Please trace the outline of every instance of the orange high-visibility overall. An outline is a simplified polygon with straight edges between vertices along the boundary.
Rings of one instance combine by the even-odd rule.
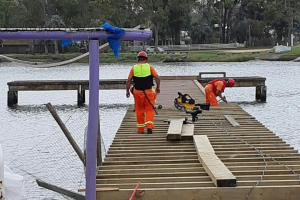
[[[144,127],[153,129],[154,127],[154,122],[153,124],[155,113],[155,112],[153,108],[154,103],[155,105],[156,93],[154,89],[148,89],[144,91],[146,92],[147,97],[145,95],[143,91],[141,90],[136,90],[134,91],[135,109],[137,121],[137,127],[139,132],[144,132]],[[145,118],[146,116],[146,120]]]
[[[131,70],[128,78],[131,79],[133,78],[134,82],[134,91],[135,109],[137,121],[137,128],[139,132],[144,132],[144,127],[153,129],[154,127],[154,122],[153,124],[155,112],[153,107],[155,103],[156,97],[156,93],[154,89],[152,88],[153,84],[153,77],[157,77],[157,73],[155,70],[152,65],[146,64],[136,64]]]
[[[218,89],[221,93],[224,92],[226,86],[226,82],[224,80],[218,79],[216,80],[210,81],[208,85],[205,88],[206,99],[206,103],[210,103],[212,107],[213,106],[219,106],[218,102],[216,98],[216,92]]]

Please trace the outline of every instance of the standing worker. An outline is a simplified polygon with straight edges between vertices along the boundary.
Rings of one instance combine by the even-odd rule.
[[[133,94],[135,102],[135,109],[137,121],[137,127],[138,133],[144,133],[144,127],[146,126],[148,134],[152,134],[152,131],[154,127],[154,122],[153,124],[155,114],[154,105],[156,98],[156,94],[160,94],[160,79],[154,67],[147,63],[148,62],[148,58],[147,54],[142,50],[137,56],[138,64],[133,66],[133,67],[130,71],[126,85],[126,97],[129,98],[130,96],[130,88],[133,79],[134,85],[134,89]],[[155,78],[156,84],[156,90],[152,89],[153,83],[153,77]],[[145,120],[145,111],[146,113],[146,123]]]
[[[233,87],[235,84],[235,80],[230,78],[226,81],[222,79],[211,80],[205,88],[206,99],[206,103],[210,103],[212,107],[213,106],[219,106],[218,102],[216,98],[218,95],[226,104],[227,102],[226,97],[221,95],[224,91],[226,87]]]

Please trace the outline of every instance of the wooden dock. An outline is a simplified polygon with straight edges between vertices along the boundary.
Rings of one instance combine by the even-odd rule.
[[[13,81],[7,83],[8,87],[7,98],[7,106],[13,106],[18,104],[18,91],[46,91],[69,90],[73,90],[77,91],[77,103],[79,107],[85,103],[85,91],[89,89],[89,81],[87,80],[29,80]],[[256,92],[255,96],[257,101],[266,102],[266,89],[265,82],[266,78],[254,76],[250,77],[226,77],[226,72],[202,72],[197,76],[160,76],[161,80],[180,80],[184,81],[189,80],[198,80],[198,82],[204,85],[214,78],[201,77],[204,74],[222,74],[224,79],[230,78],[234,78],[236,82],[235,87],[256,87]],[[106,90],[125,89],[127,79],[117,79],[107,80],[101,79],[103,80],[99,80],[99,90]]]
[[[298,200],[300,196],[300,182],[299,178],[300,164],[300,156],[298,152],[245,111],[235,104],[223,104],[219,107],[214,107],[207,111],[203,111],[203,115],[192,125],[194,129],[186,129],[180,134],[187,136],[178,141],[167,141],[166,136],[171,125],[164,120],[182,119],[191,116],[174,108],[174,100],[177,96],[177,92],[187,93],[195,99],[197,103],[202,103],[206,100],[201,90],[201,85],[195,80],[163,80],[161,84],[161,93],[157,99],[157,103],[163,106],[155,118],[155,128],[152,135],[142,134],[136,134],[136,117],[132,105],[128,110],[102,165],[99,169],[96,181],[98,188],[118,188],[118,191],[97,191],[97,200],[120,200],[129,199],[136,185],[141,183],[134,199],[149,200],[174,200],[178,199],[185,200],[231,200],[235,199],[256,200],[271,200],[280,199]],[[217,184],[221,174],[236,180],[236,183],[223,187]],[[217,164],[213,164],[208,155],[214,156],[214,160],[218,160]]]

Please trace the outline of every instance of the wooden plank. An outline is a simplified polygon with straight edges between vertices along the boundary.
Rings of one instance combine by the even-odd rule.
[[[96,192],[100,192],[115,191],[119,191],[119,188],[96,188]],[[78,189],[78,192],[84,192],[87,190],[85,189]]]
[[[210,177],[206,176],[196,176],[194,177],[163,177],[133,178],[127,178],[119,179],[121,178],[109,179],[97,179],[97,184],[101,184],[128,183],[134,183],[138,182],[149,183],[173,182],[196,182],[211,181]],[[296,175],[265,175],[263,180],[298,180],[298,176]],[[243,176],[236,176],[238,182],[239,181],[249,181],[253,180],[255,181],[259,180],[261,176],[259,175],[247,175]]]
[[[175,140],[180,140],[181,138],[181,134],[182,130],[183,120],[181,119],[173,119],[175,120],[171,120],[169,126],[166,138],[167,138],[168,141]]]
[[[208,174],[214,183],[217,187],[235,187],[236,185],[236,178],[216,155],[213,148],[210,143],[207,137],[207,136],[202,135],[202,136],[195,135],[194,137],[194,141],[196,149],[198,154],[198,158],[205,170]]]
[[[209,141],[207,136],[205,135],[195,135],[193,136],[194,140],[194,144],[196,148],[196,150],[198,154],[203,153],[214,153],[214,150]]]
[[[37,184],[41,187],[43,187],[47,189],[51,190],[58,193],[72,198],[78,200],[85,200],[85,196],[75,192],[68,190],[65,189],[51,184],[45,182],[38,179],[36,179]]]
[[[199,74],[199,78],[203,78],[202,75],[206,74],[207,76],[207,74],[211,75],[212,74],[223,75],[223,77],[226,77],[226,72],[200,72]],[[215,77],[216,79],[220,77]]]
[[[194,130],[194,124],[183,124],[182,130],[181,133],[181,139],[184,140],[193,140]]]
[[[213,153],[200,153],[199,155],[199,159],[204,168],[214,183],[217,187],[235,187],[236,185],[236,178],[229,170],[219,158]]]
[[[233,127],[240,127],[240,124],[230,115],[224,115],[224,116],[228,121],[231,125],[232,124]]]
[[[250,76],[246,77],[225,77],[221,79],[228,80],[230,78],[234,79],[236,83],[235,83],[234,87],[249,87],[260,86],[265,85],[266,78],[264,77],[253,76]],[[216,77],[207,77],[203,78],[203,77],[197,80],[201,83],[200,84],[204,85],[208,84],[209,81],[216,79]]]
[[[205,88],[197,81],[199,80],[194,80],[194,82],[199,89],[200,89],[203,94],[205,94]]]
[[[249,200],[279,200],[284,199],[295,200],[299,200],[300,192],[300,186],[287,186],[257,187],[253,188],[250,194],[249,192],[252,186],[247,187],[231,188],[208,188],[204,187],[200,188],[199,187],[191,188],[161,188],[158,190],[145,190],[145,192],[141,194],[143,200],[169,200],[173,199],[196,200],[194,199],[200,200],[219,199],[225,200],[242,199],[246,199],[247,195],[249,195]],[[124,200],[124,197],[129,197],[131,194],[133,189],[124,190],[109,192],[97,192],[97,200],[109,199],[118,200]]]

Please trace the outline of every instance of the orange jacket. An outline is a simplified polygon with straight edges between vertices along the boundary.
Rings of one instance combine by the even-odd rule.
[[[220,81],[224,84],[223,85],[220,91],[221,93],[224,92],[224,91],[226,87],[226,81],[222,79],[216,79],[211,81],[208,83],[212,85],[212,91],[216,96],[217,87],[215,83],[219,81]]]

